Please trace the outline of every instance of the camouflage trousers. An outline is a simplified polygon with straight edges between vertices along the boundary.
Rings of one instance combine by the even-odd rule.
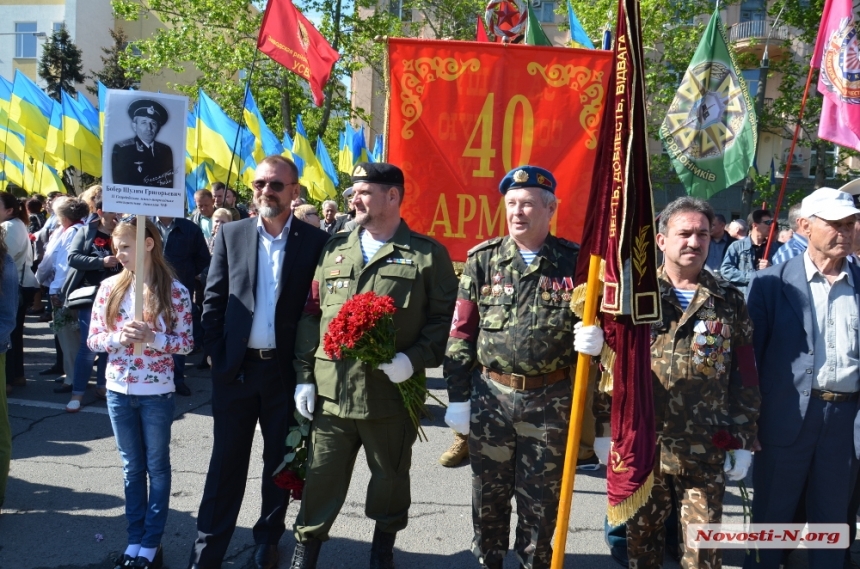
[[[685,534],[687,525],[699,523],[720,523],[722,516],[722,506],[726,483],[722,465],[702,463],[699,472],[677,475],[671,475],[660,472],[658,448],[657,466],[654,471],[655,481],[650,497],[633,518],[627,522],[627,546],[630,569],[649,569],[663,567],[665,536],[665,522],[673,507],[673,489],[678,511],[678,540],[681,557],[680,565],[684,569],[719,569],[722,565],[722,552],[716,549],[690,549],[686,547]]]
[[[472,510],[474,530],[473,552],[482,563],[490,563],[504,558],[508,548],[512,508],[511,501],[516,496],[517,510],[517,523],[514,548],[521,564],[527,569],[549,569],[552,555],[551,542],[555,528],[572,400],[571,380],[563,380],[553,385],[528,391],[520,391],[501,385],[483,375],[474,380],[471,398],[471,424],[469,447],[472,472]]]

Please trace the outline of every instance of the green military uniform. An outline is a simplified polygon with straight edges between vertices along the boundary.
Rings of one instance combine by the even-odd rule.
[[[516,496],[518,521],[514,546],[521,563],[529,569],[549,568],[552,555],[551,541],[555,527],[572,399],[571,380],[577,355],[573,348],[575,316],[569,307],[579,246],[550,234],[531,263],[527,266],[515,242],[510,236],[486,241],[470,251],[460,283],[455,314],[443,369],[451,402],[471,401],[471,423],[469,449],[473,482],[473,552],[483,564],[497,564],[507,553],[512,497]]]
[[[717,523],[721,521],[725,481],[725,451],[713,445],[713,435],[725,430],[735,437],[743,449],[750,450],[756,437],[760,400],[752,346],[752,326],[741,291],[706,270],[701,271],[697,290],[687,309],[682,309],[671,283],[662,267],[658,273],[664,322],[652,325],[651,357],[657,440],[654,486],[648,501],[627,524],[627,548],[631,568],[660,567],[663,561],[665,532],[664,523],[672,508],[672,490],[676,497],[680,523],[679,540],[682,555],[681,566],[687,568],[714,568],[722,566],[719,550],[687,550],[684,539],[687,524],[695,523]],[[605,397],[595,399],[598,436],[609,436],[609,408]]]
[[[393,237],[365,264],[359,242],[362,230],[334,235],[325,248],[318,264],[306,313],[299,322],[296,365],[298,383],[316,383],[318,397],[311,436],[311,449],[301,509],[295,527],[296,540],[302,544],[310,538],[325,540],[346,496],[357,451],[364,445],[371,474],[366,506],[366,514],[377,522],[377,530],[392,534],[406,527],[410,496],[411,449],[417,434],[396,387],[384,373],[356,360],[333,361],[325,354],[320,338],[345,301],[353,295],[370,291],[393,298],[397,309],[393,318],[397,329],[396,350],[407,355],[416,374],[441,363],[456,294],[457,281],[450,258],[445,248],[433,239],[411,231],[404,220]]]

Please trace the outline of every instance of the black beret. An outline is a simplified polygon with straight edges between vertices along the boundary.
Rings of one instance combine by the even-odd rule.
[[[552,173],[545,169],[536,166],[524,165],[513,169],[505,175],[499,186],[499,191],[504,195],[509,189],[528,188],[539,188],[547,190],[554,194],[556,186],[556,181]]]
[[[360,162],[354,166],[351,179],[353,183],[363,182],[370,183],[403,186],[405,182],[403,173],[401,169],[393,164],[385,163],[380,163]]]
[[[152,119],[159,123],[160,128],[168,121],[168,115],[166,110],[162,105],[155,101],[147,99],[140,99],[133,102],[129,105],[128,112],[129,117],[133,119],[136,117],[144,117]]]

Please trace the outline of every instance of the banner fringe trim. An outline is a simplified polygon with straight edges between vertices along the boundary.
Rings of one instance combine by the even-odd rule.
[[[617,526],[625,523],[632,518],[641,507],[647,502],[650,497],[654,482],[654,475],[653,470],[648,476],[644,484],[637,489],[633,494],[615,506],[607,504],[607,513],[608,523],[613,526]]]
[[[605,393],[611,395],[613,391],[613,372],[617,355],[614,350],[611,349],[607,343],[604,343],[600,356],[600,363],[602,367],[601,379],[598,388],[601,393]]]

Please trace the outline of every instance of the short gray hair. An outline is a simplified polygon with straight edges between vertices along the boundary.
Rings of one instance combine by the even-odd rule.
[[[798,219],[802,216],[800,215],[802,203],[798,201],[798,203],[791,206],[788,212],[788,220],[790,229],[796,232],[798,231]]]
[[[549,207],[557,204],[557,198],[554,193],[546,189],[542,189],[541,194],[542,201],[545,207]]]
[[[321,209],[324,210],[329,206],[334,206],[337,211],[338,207],[338,203],[332,200],[324,200],[321,206]]]
[[[714,213],[712,206],[707,202],[699,198],[684,196],[669,203],[663,210],[660,215],[659,222],[659,234],[667,235],[669,222],[677,214],[690,212],[703,214],[708,220],[709,227],[713,225]]]

